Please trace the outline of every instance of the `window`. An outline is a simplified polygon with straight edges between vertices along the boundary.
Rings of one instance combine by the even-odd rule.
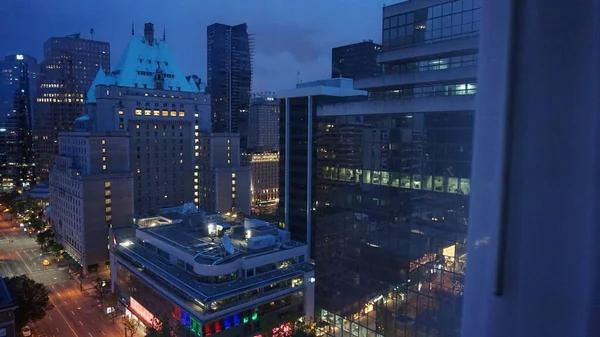
[[[177,115],[177,111],[173,111],[175,110],[171,111],[171,115],[172,117],[176,117]]]
[[[138,124],[136,124],[136,129],[139,129],[140,127],[140,125]]]
[[[120,115],[124,115],[124,111],[123,110],[119,110],[118,113]]]
[[[135,115],[140,115],[141,117],[142,113],[142,109],[135,109]]]
[[[149,109],[145,109],[144,111],[144,115],[146,116],[150,116],[152,115],[152,111]]]
[[[185,116],[185,112],[183,111],[179,111],[179,117],[184,117]]]
[[[102,153],[106,153],[106,148],[102,148]]]
[[[124,124],[122,123],[119,124],[119,129],[124,129]]]
[[[154,116],[160,116],[160,110],[154,110],[153,113]]]
[[[102,139],[101,142],[102,145],[105,145],[106,144],[106,140],[104,139]]]
[[[110,188],[111,187],[111,183],[109,182],[105,182],[104,184],[105,188]]]
[[[107,157],[106,156],[102,156],[102,161],[105,162],[107,161]]]
[[[163,110],[162,112],[162,116],[166,117],[169,116],[169,111],[167,110]]]
[[[102,165],[102,170],[106,170],[107,169],[107,165]]]
[[[236,198],[236,194],[234,193],[232,193],[232,199],[235,199]]]

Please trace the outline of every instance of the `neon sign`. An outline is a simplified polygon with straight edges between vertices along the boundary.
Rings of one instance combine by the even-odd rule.
[[[243,316],[239,313],[224,318],[224,319],[204,324],[194,318],[188,313],[184,311],[178,306],[174,306],[172,317],[178,321],[187,328],[191,330],[195,335],[200,337],[204,336],[208,336],[214,333],[218,333],[224,330],[227,330],[242,323],[247,323],[251,321],[255,321],[259,318],[257,313],[252,313],[248,316]]]
[[[160,323],[160,321],[154,317],[154,315],[144,307],[132,297],[130,297],[130,307],[129,309],[139,318],[143,320],[145,324],[150,325],[154,322]]]

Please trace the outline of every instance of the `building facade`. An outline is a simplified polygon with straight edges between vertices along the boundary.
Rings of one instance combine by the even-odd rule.
[[[388,336],[459,336],[466,255],[465,249],[469,203],[476,81],[476,70],[481,4],[478,0],[461,1],[404,2],[383,8],[383,47],[379,60],[385,71],[384,76],[356,80],[354,87],[368,92],[368,99],[328,102],[317,105],[313,130],[315,147],[313,177],[317,195],[308,195],[310,204],[306,206],[312,219],[317,284],[316,297],[317,317],[327,335]],[[290,110],[299,103],[289,100]]]
[[[27,67],[27,75],[29,83],[28,90],[30,98],[34,101],[37,96],[37,83],[40,71],[40,65],[35,57],[25,54],[12,54],[4,57],[0,62],[0,122],[13,108],[14,96],[15,90],[21,87],[22,64],[25,63]],[[32,116],[34,106],[31,106]]]
[[[9,286],[8,278],[1,278],[0,281],[0,336],[13,337],[17,337],[17,333],[15,325],[15,316],[14,311],[18,308],[18,304]]]
[[[207,86],[208,92],[211,96],[212,126],[212,133],[240,133],[242,150],[246,148],[248,125],[248,118],[252,80],[252,42],[246,23],[233,26],[216,23],[207,27]]]
[[[200,135],[198,146],[199,158],[198,163],[200,168],[197,176],[194,177],[194,183],[199,184],[198,203],[199,207],[210,212],[227,213],[240,213],[248,215],[251,213],[251,187],[250,168],[242,166],[239,135],[224,133],[208,133]]]
[[[113,229],[111,241],[112,289],[126,306],[126,315],[136,319],[145,326],[159,326],[162,320],[169,320],[177,335],[196,336],[257,336],[290,335],[294,321],[303,316],[314,317],[314,279],[313,267],[308,261],[306,245],[290,240],[288,233],[261,221],[248,220],[242,225],[233,226],[218,220],[207,218],[203,221],[194,221],[192,214],[173,215],[177,218],[185,217],[184,223],[132,228]]]
[[[331,77],[336,78],[340,77],[349,78],[355,80],[364,78],[379,77],[382,73],[382,65],[378,62],[378,57],[381,50],[381,45],[370,41],[364,41],[358,43],[332,48],[332,70]]]
[[[34,129],[34,147],[36,154],[36,169],[40,181],[48,181],[49,171],[58,152],[58,132],[74,130],[74,120],[83,115],[83,104],[86,93],[93,81],[99,69],[110,70],[110,43],[80,38],[79,33],[66,37],[54,37],[44,41],[44,60],[42,61],[37,95],[36,110],[33,123]]]
[[[352,79],[338,78],[329,80],[301,83],[297,84],[295,89],[286,90],[279,92],[281,113],[280,122],[279,200],[279,213],[285,215],[284,223],[287,229],[291,231],[292,238],[301,242],[306,242],[311,250],[311,257],[314,257],[314,220],[312,216],[313,201],[317,192],[316,167],[316,159],[317,149],[315,145],[317,129],[317,107],[329,101],[337,101],[346,97],[366,97],[366,92],[354,89]]]
[[[146,23],[144,36],[132,36],[127,47],[115,69],[109,74],[99,71],[87,95],[87,110],[91,130],[96,132],[113,131],[127,131],[129,135],[129,160],[134,177],[134,212],[139,215],[156,213],[159,208],[180,205],[192,201],[197,202],[198,185],[193,183],[194,173],[199,167],[196,162],[200,152],[195,150],[199,140],[200,132],[210,131],[210,107],[209,96],[199,92],[197,86],[186,79],[169,49],[165,39],[157,39],[154,35],[154,29],[152,23]],[[106,162],[106,169],[117,163]]]
[[[279,201],[279,151],[255,151],[243,154],[243,166],[250,167],[252,200],[252,213],[257,214],[272,213],[276,211]]]
[[[8,90],[13,89],[11,107],[2,113],[0,120],[0,191],[9,192],[17,190],[22,191],[31,188],[35,183],[33,140],[31,127],[33,110],[32,105],[32,88],[31,81],[35,81],[37,63],[34,58],[30,58],[23,55],[6,57],[12,61],[4,60],[9,65],[9,72],[3,73],[3,81],[2,88]],[[30,63],[34,68],[33,72],[29,70]]]
[[[51,171],[49,192],[51,208],[50,222],[58,241],[65,247],[65,251],[75,259],[81,266],[84,274],[106,267],[109,260],[108,247],[108,231],[113,226],[123,226],[131,223],[133,216],[133,177],[130,169],[129,150],[129,137],[126,131],[108,132],[97,132],[76,131],[59,133],[59,153]],[[81,117],[78,123],[83,130],[87,117]]]
[[[279,100],[275,98],[274,93],[260,93],[254,95],[251,101],[249,118],[248,123],[248,149],[258,151],[277,151],[279,146]]]

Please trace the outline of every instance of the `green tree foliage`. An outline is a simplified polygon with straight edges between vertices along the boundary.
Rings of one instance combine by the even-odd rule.
[[[18,332],[19,330],[30,322],[38,321],[44,318],[49,307],[49,298],[50,290],[47,289],[45,285],[38,283],[24,275],[11,277],[8,281],[9,286],[13,293],[17,301],[18,307],[15,312],[15,321]]]

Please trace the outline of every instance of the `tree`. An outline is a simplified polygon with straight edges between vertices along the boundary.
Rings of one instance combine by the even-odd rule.
[[[125,337],[127,337],[127,333],[129,330],[130,334],[129,336],[133,337],[136,332],[137,332],[138,328],[138,322],[134,319],[129,319],[125,318],[122,322],[125,332]]]
[[[113,308],[111,313],[110,313],[112,320],[113,323],[115,323],[115,319],[117,315],[116,307],[117,307],[119,300],[118,301],[118,296],[114,294],[110,294],[107,298],[106,301],[107,307],[111,307]]]
[[[49,307],[49,298],[50,290],[47,289],[45,285],[38,283],[24,275],[11,277],[8,281],[9,286],[16,298],[18,306],[15,312],[15,323],[18,332],[19,330],[30,322],[38,321],[44,318]]]

